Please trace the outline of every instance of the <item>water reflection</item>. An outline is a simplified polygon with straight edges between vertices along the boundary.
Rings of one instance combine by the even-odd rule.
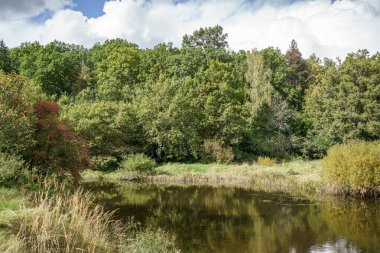
[[[97,200],[111,210],[117,209],[116,214],[123,219],[133,216],[144,225],[163,228],[175,234],[179,248],[184,252],[336,252],[380,252],[380,202],[328,199],[318,203],[311,201],[292,198],[286,195],[251,191],[246,189],[202,186],[188,186],[184,187],[143,184],[125,184],[121,185],[108,183],[85,185],[95,191]]]

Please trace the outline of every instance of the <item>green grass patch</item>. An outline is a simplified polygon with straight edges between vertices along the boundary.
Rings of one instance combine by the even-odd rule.
[[[22,194],[19,190],[7,188],[0,188],[0,212],[7,210],[11,210],[14,211],[19,209],[21,204],[24,200],[24,198]]]

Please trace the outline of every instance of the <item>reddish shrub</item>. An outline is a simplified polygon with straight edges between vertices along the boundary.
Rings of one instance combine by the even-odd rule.
[[[59,105],[53,102],[45,101],[38,101],[34,107],[34,112],[36,119],[34,137],[36,144],[29,152],[28,156],[31,160],[33,165],[37,165],[40,170],[45,174],[55,173],[62,176],[69,172],[77,180],[80,176],[79,172],[92,165],[89,156],[88,148],[85,142],[76,136],[74,132],[71,129],[68,121],[59,120]]]

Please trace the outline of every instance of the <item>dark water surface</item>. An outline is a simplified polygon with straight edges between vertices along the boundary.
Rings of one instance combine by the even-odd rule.
[[[283,194],[258,192],[236,188],[201,186],[169,186],[146,184],[142,183],[136,184],[92,183],[84,186],[95,192],[97,201],[110,210],[117,210],[116,214],[119,218],[126,219],[131,216],[144,225],[165,229],[176,237],[177,246],[184,252],[230,252],[234,253],[247,252],[260,252],[264,253],[281,252],[380,252],[380,201],[350,200],[333,198],[316,201],[296,199]]]

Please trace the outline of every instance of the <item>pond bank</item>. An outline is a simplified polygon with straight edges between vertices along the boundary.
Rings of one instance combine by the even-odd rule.
[[[335,194],[339,194],[341,190],[333,184],[324,182],[321,176],[321,166],[320,161],[292,161],[268,166],[260,165],[256,163],[248,164],[249,163],[225,165],[227,164],[187,164],[171,163],[160,166],[155,169],[154,175],[143,175],[125,171],[119,171],[107,173],[98,171],[88,171],[83,173],[84,181],[107,180],[138,181],[150,182],[157,184],[180,185],[189,184],[219,186],[226,186],[246,188],[271,192],[283,192],[296,195]]]

